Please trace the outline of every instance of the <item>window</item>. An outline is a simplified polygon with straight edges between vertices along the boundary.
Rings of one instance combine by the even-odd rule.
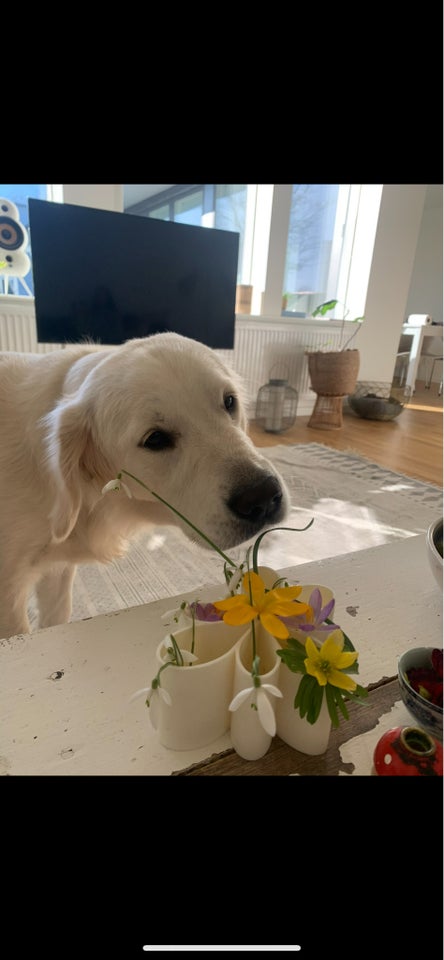
[[[25,228],[30,241],[28,213],[28,198],[48,200],[48,189],[46,184],[0,184],[0,198],[8,200],[16,205],[18,211],[20,224]],[[28,289],[32,296],[34,293],[33,283],[32,266],[29,273],[25,275],[24,279],[26,286],[22,283],[21,278],[17,277],[8,277],[7,282],[8,284],[7,289],[8,293],[19,295],[28,294]],[[4,260],[7,253],[7,248],[2,247],[0,242],[0,259]],[[32,259],[30,244],[29,242],[24,251]]]
[[[357,316],[363,311],[376,226],[374,219],[379,207],[380,185],[296,184],[283,186],[290,204],[288,236],[281,235],[287,227],[273,220],[273,201],[279,185],[267,184],[180,184],[152,194],[153,185],[146,185],[151,194],[146,199],[126,208],[126,212],[237,232],[239,236],[238,284],[252,285],[252,313],[272,316],[307,317],[323,300],[336,299],[351,308]],[[271,292],[266,290],[268,280],[276,287]],[[343,316],[338,305],[338,317]],[[365,245],[363,235],[368,238]]]
[[[173,217],[174,221],[186,224],[196,225],[200,226],[202,221],[203,207],[203,192],[199,190],[175,201],[174,204],[174,213]]]
[[[337,270],[331,270],[334,261],[337,267],[340,260],[334,247],[336,239],[340,246],[344,230],[344,222],[336,228],[336,218],[340,185],[320,184],[293,184],[284,281],[284,294],[283,313],[304,317],[326,298],[330,289],[334,297],[337,286]]]

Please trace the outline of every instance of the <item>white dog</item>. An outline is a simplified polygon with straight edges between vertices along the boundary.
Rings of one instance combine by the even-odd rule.
[[[191,530],[138,483],[124,476],[133,496],[130,500],[123,492],[102,495],[102,487],[124,468],[182,513],[222,549],[237,545],[286,518],[290,500],[283,480],[247,437],[241,384],[211,348],[178,335],[167,332],[106,349],[87,344],[75,345],[46,354],[0,353],[0,638],[30,631],[27,610],[30,592],[35,588],[39,606],[39,628],[68,621],[71,614],[71,590],[77,562],[105,562],[122,555],[143,524],[180,523],[188,536]]]

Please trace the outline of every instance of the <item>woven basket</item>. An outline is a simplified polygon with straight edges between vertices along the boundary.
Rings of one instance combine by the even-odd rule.
[[[328,396],[346,396],[354,392],[360,365],[360,354],[358,349],[324,352],[307,352],[308,366],[312,389],[319,395]]]

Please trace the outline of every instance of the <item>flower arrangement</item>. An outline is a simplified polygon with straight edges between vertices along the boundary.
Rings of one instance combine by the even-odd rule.
[[[273,737],[276,732],[276,722],[270,697],[283,697],[277,686],[262,682],[256,640],[256,630],[259,624],[278,641],[277,654],[290,671],[302,675],[294,706],[310,725],[316,723],[325,697],[332,726],[339,726],[339,713],[348,720],[347,700],[364,703],[367,693],[350,675],[358,673],[358,654],[345,632],[330,619],[335,603],[333,598],[323,606],[321,592],[317,587],[312,590],[307,603],[299,599],[304,586],[290,586],[284,578],[275,578],[274,572],[258,566],[259,547],[264,536],[273,530],[303,532],[313,524],[313,519],[303,528],[274,527],[260,534],[241,563],[237,563],[176,509],[134,475],[122,469],[116,478],[103,487],[102,493],[123,491],[127,496],[132,497],[128,484],[122,480],[123,474],[141,485],[192,528],[222,559],[227,595],[209,603],[198,599],[191,602],[183,601],[178,608],[163,614],[162,621],[167,625],[192,626],[191,650],[182,649],[172,631],[163,642],[163,661],[149,688],[137,691],[134,697],[146,693],[146,704],[149,708],[158,697],[171,707],[171,697],[162,684],[162,674],[169,666],[192,667],[197,658],[194,653],[197,623],[222,621],[231,626],[251,625],[251,683],[235,695],[228,708],[233,713],[243,704],[249,701],[265,731]]]

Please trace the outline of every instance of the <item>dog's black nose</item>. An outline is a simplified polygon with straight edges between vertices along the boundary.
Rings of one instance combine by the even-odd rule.
[[[283,497],[281,486],[276,477],[268,475],[260,479],[257,483],[244,486],[233,494],[228,503],[229,508],[240,518],[256,525],[272,522],[280,510]]]

